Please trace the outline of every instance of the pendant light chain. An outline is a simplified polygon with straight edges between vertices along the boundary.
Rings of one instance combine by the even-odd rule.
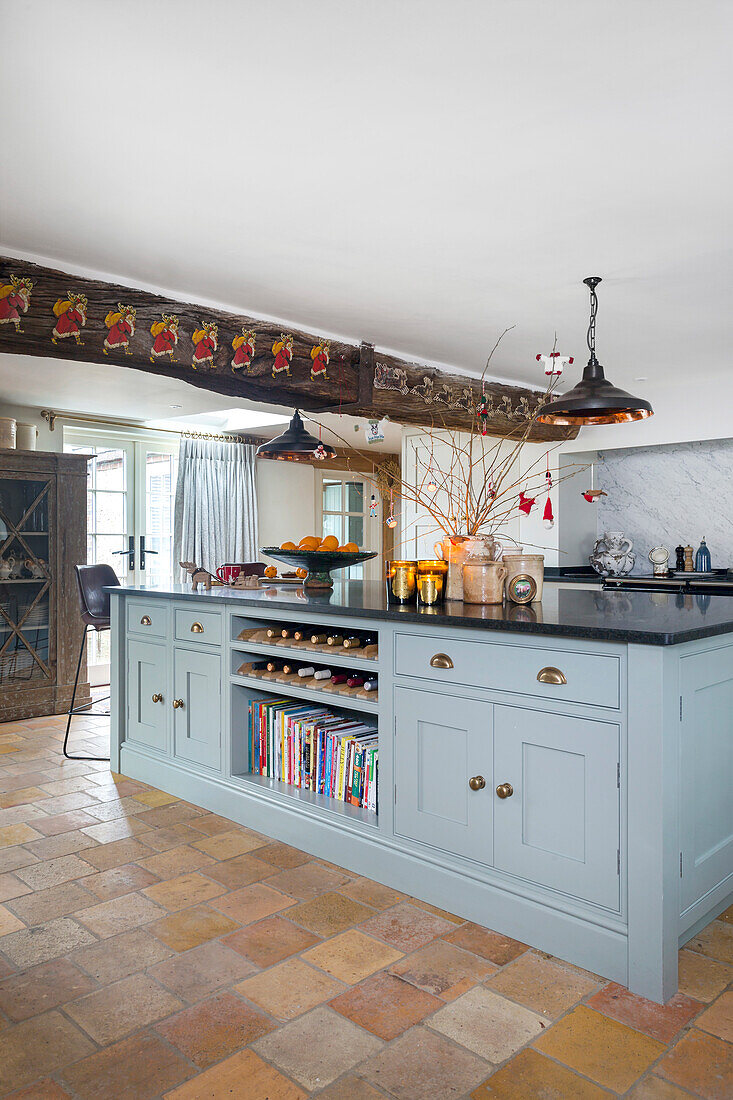
[[[590,318],[587,333],[587,343],[592,359],[595,360],[595,333],[596,319],[598,307],[598,301],[595,288],[590,286]]]

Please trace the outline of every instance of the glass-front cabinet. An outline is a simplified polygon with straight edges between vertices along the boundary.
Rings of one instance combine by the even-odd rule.
[[[73,566],[86,561],[86,462],[51,453],[0,450],[0,721],[15,720],[63,711],[69,697],[74,673],[74,649],[77,654],[82,631]]]

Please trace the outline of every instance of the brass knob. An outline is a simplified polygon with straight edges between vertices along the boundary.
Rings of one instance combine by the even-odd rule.
[[[496,793],[499,798],[504,799],[511,797],[514,792],[513,787],[509,782],[503,783],[497,786]]]
[[[430,666],[434,668],[444,669],[446,670],[455,668],[452,659],[447,655],[443,653],[436,653],[430,660]]]
[[[469,786],[471,790],[476,791],[484,789],[486,785],[486,782],[484,777],[480,775],[473,777],[469,779]]]
[[[144,615],[140,621],[141,625],[148,626],[152,625],[152,620],[148,615]]]
[[[193,623],[190,629],[192,633],[203,633],[204,629],[203,625],[198,621]]]
[[[184,707],[184,701],[181,699],[174,699],[172,703],[173,709],[180,709]]]
[[[160,693],[154,693],[152,696],[152,703],[158,703],[163,702],[163,695]]]
[[[557,668],[552,666],[548,666],[540,670],[537,675],[537,681],[541,683],[557,685],[563,685],[567,684],[567,680],[562,671]]]

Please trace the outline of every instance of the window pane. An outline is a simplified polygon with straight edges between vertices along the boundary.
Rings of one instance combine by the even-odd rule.
[[[323,481],[323,511],[340,511],[342,507],[342,486],[340,482]]]
[[[364,487],[362,482],[350,482],[345,485],[346,491],[346,511],[353,512],[364,512]]]
[[[122,491],[127,488],[126,454],[120,450],[108,450],[100,450],[95,459],[96,479],[96,489]]]
[[[342,528],[343,518],[339,515],[323,515],[323,537],[331,535],[337,536],[340,545],[343,541]]]
[[[111,535],[109,536],[96,536],[94,540],[95,546],[95,553],[94,564],[103,562],[112,566],[119,577],[126,574],[128,566],[128,558],[122,555],[114,556],[113,551],[127,549],[127,538],[122,535]]]
[[[96,492],[95,496],[96,524],[96,531],[100,533],[125,533],[125,512],[126,494],[122,493]]]
[[[361,549],[364,544],[364,521],[363,516],[350,515],[346,517],[347,529],[348,536],[346,541],[356,543]]]

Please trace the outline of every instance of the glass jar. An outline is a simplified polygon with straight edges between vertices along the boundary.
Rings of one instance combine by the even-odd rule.
[[[401,606],[415,602],[417,589],[416,578],[418,564],[416,560],[386,560],[385,565],[385,574],[388,604]]]
[[[417,593],[418,605],[425,607],[432,607],[443,603],[446,597],[448,570],[448,563],[441,559],[425,559],[417,561]]]

